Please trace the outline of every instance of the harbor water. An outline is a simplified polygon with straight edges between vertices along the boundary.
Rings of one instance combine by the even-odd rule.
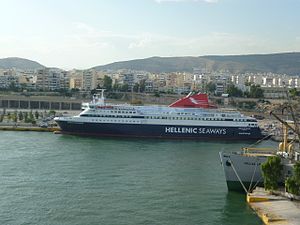
[[[192,225],[203,224],[208,225],[263,224],[247,204],[243,194],[235,193],[228,193],[218,153],[222,149],[237,150],[241,147],[242,143],[227,143],[191,141],[123,139],[101,139],[63,135],[55,135],[51,133],[1,131],[0,136],[0,197],[0,224],[12,225],[29,224],[70,225],[91,225],[95,224],[112,225],[137,225],[141,224],[162,225]]]

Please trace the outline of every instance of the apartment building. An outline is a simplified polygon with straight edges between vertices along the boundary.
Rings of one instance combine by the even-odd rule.
[[[65,71],[57,69],[45,68],[44,69],[40,69],[37,71],[36,82],[36,88],[45,91],[53,91],[61,89],[68,89],[69,87],[69,82],[68,73]]]

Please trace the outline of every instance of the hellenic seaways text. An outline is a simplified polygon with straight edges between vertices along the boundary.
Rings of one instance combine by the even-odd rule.
[[[191,134],[213,134],[226,135],[227,131],[226,132],[226,128],[200,128],[182,127],[165,127],[165,133],[174,133]]]

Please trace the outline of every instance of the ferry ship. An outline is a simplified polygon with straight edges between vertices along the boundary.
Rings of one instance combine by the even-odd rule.
[[[79,115],[70,117],[57,117],[54,119],[60,127],[62,133],[69,134],[96,136],[123,137],[171,138],[176,139],[219,139],[230,140],[234,139],[238,140],[257,139],[261,139],[263,136],[255,118],[245,116],[237,111],[217,109],[215,105],[209,103],[206,94],[190,94],[168,106],[137,106],[126,104],[117,105],[105,103],[104,96],[102,91],[101,95],[94,95],[93,100],[89,103],[84,105],[83,110]]]

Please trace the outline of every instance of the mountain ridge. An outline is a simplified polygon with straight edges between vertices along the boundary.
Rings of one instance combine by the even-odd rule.
[[[15,68],[25,70],[33,70],[42,68],[46,68],[43,65],[35,61],[23,58],[17,57],[6,57],[8,58],[4,58],[0,59],[0,68],[3,69],[10,69]]]
[[[192,72],[194,68],[205,68],[211,71],[221,71],[219,70],[228,71],[233,73],[256,72],[269,72],[281,74],[300,75],[300,52],[288,52],[286,53],[262,54],[234,55],[212,55],[193,57],[194,56],[178,57],[156,57],[158,56],[142,59],[138,59],[111,63],[106,65],[93,67],[93,69],[99,70],[114,69],[112,70],[123,69],[142,70],[155,73],[166,72]]]
[[[296,75],[300,76],[300,52],[288,52],[286,53],[262,54],[232,55],[216,55],[194,56],[163,57],[155,56],[147,58],[121,61],[99,66],[95,66],[90,69],[99,70],[110,70],[127,69],[145,71],[154,73],[173,72],[193,72],[193,68],[201,68],[210,71],[228,71],[232,73],[240,73],[251,72],[255,73],[260,72],[270,72],[280,74]],[[0,61],[0,69],[10,69],[15,68],[25,70],[27,69],[32,70],[43,68],[45,68],[45,66],[35,61],[17,57],[1,58]]]

